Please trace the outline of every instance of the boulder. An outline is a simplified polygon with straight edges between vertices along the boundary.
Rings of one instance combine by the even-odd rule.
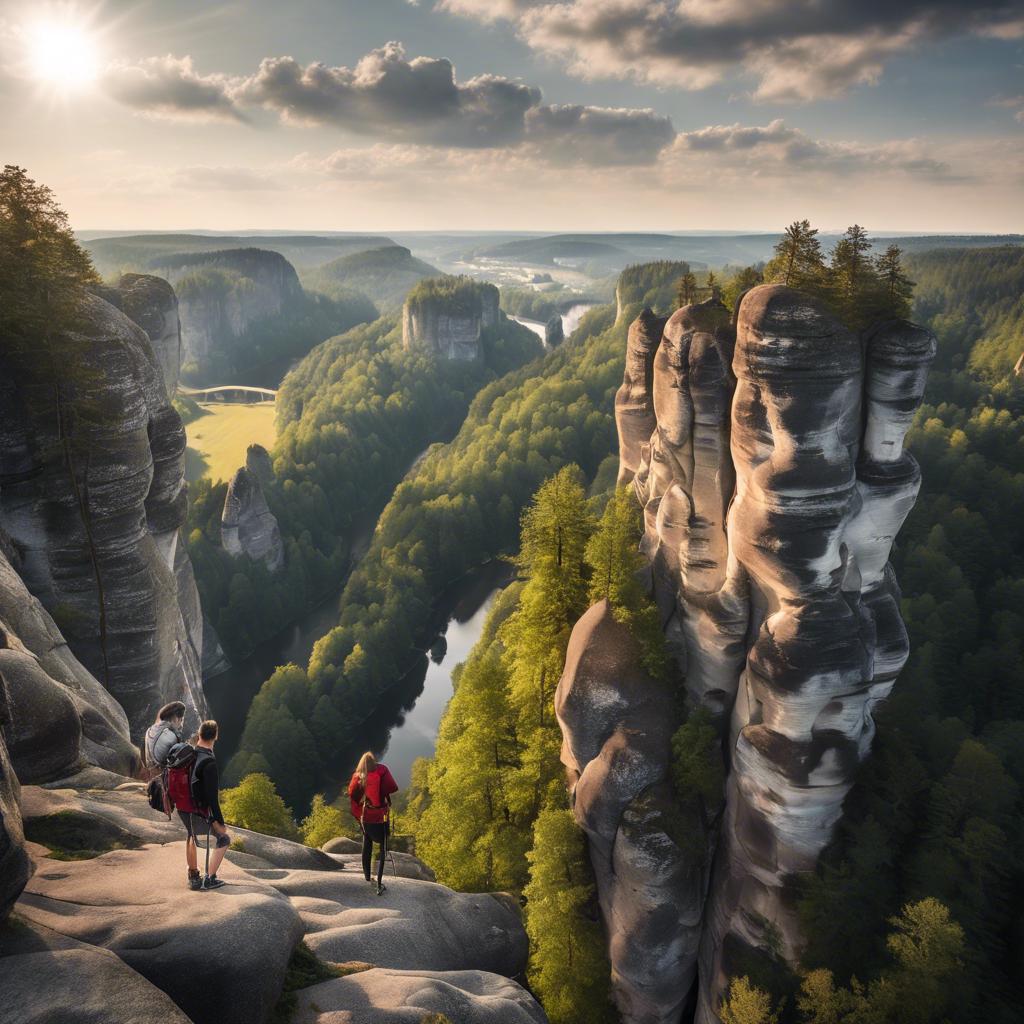
[[[390,851],[386,868],[386,874],[393,874],[397,877],[409,878],[432,882],[437,880],[433,870],[416,856],[397,851]],[[347,870],[362,872],[361,852],[342,854],[334,853],[328,854]]]
[[[378,968],[323,982],[299,992],[294,1024],[422,1024],[438,1015],[456,1024],[546,1024],[547,1018],[538,1004],[524,988],[505,977],[474,970],[439,972],[420,970],[394,970]]]
[[[43,859],[17,905],[19,915],[37,926],[110,951],[171,998],[195,1024],[250,1024],[266,1020],[277,1001],[292,950],[303,934],[300,918],[287,899],[228,863],[221,870],[229,884],[214,892],[189,892],[185,887],[184,842],[133,850],[116,850],[89,860],[63,861]]]
[[[667,319],[656,315],[646,307],[628,329],[626,359],[623,381],[615,396],[615,416],[619,439],[620,455],[619,486],[631,482],[639,469],[643,455],[642,449],[649,441],[656,424],[653,403],[653,361]]]
[[[358,841],[347,837],[342,836],[330,840],[320,848],[325,852],[329,854],[361,854],[362,844]]]
[[[264,562],[270,571],[277,571],[284,566],[284,546],[276,518],[270,510],[265,498],[259,476],[245,467],[241,467],[236,472],[228,488],[221,518],[221,542],[224,550],[235,557],[244,556]]]
[[[554,348],[562,344],[565,338],[563,323],[562,318],[560,314],[555,314],[545,323],[545,336],[544,338],[545,346],[549,348]]]

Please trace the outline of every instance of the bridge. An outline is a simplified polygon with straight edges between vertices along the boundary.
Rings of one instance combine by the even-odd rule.
[[[226,402],[245,403],[251,402],[255,403],[274,402],[277,396],[277,391],[272,389],[245,385],[221,385],[202,388],[194,388],[179,384],[178,392],[201,402],[218,400]],[[227,397],[233,394],[233,398]],[[252,398],[248,396],[257,396]]]

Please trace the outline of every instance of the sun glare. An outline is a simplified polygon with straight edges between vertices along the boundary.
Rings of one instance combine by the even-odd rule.
[[[28,60],[33,76],[42,82],[62,90],[72,91],[86,86],[96,78],[99,68],[99,62],[95,40],[83,26],[71,22],[45,21],[32,26],[28,35]]]

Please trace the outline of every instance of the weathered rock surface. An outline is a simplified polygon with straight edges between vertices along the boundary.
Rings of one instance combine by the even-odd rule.
[[[156,276],[132,273],[121,276],[118,285],[120,296],[119,308],[146,332],[161,368],[164,383],[169,397],[173,398],[176,393],[182,359],[182,333],[177,298],[173,288],[168,281]]]
[[[246,556],[256,561],[263,561],[271,571],[277,571],[284,566],[284,547],[278,523],[267,503],[258,474],[245,467],[237,470],[228,487],[221,519],[221,542],[224,550],[235,557]]]
[[[473,282],[462,287],[454,298],[446,295],[418,297],[415,292],[407,298],[403,308],[403,343],[405,348],[421,347],[443,358],[455,360],[473,360],[481,357],[481,336],[483,329],[497,324],[500,316],[498,288],[489,284]]]
[[[185,437],[181,421],[169,401],[161,370],[146,332],[102,298],[88,295],[81,307],[81,330],[67,339],[74,370],[61,376],[58,390],[44,356],[6,351],[0,355],[0,522],[20,554],[20,578],[53,618],[75,656],[124,708],[134,737],[139,737],[160,704],[175,698],[185,700],[193,716],[206,714],[199,667],[201,618],[187,623],[178,594],[178,531],[187,511],[183,467]]]
[[[47,930],[21,923],[0,935],[0,1019],[16,1024],[96,1024],[101,1021],[114,1021],[118,1024],[193,1024],[171,998],[131,968],[113,952],[73,940]]]
[[[547,322],[545,326],[545,334],[544,341],[546,347],[553,348],[562,344],[565,338],[562,317],[558,314],[554,314]]]
[[[12,906],[19,896],[31,874],[32,866],[24,847],[24,838],[20,803],[21,787],[12,767],[4,738],[10,719],[7,692],[3,678],[0,674],[0,926],[6,919]]]
[[[802,946],[790,880],[812,869],[833,832],[859,760],[868,755],[874,731],[873,708],[887,696],[907,655],[907,639],[898,611],[899,594],[888,559],[892,542],[916,498],[920,472],[901,444],[920,399],[936,341],[926,330],[896,321],[857,337],[814,300],[782,286],[759,286],[743,296],[735,328],[723,306],[713,301],[679,309],[664,326],[646,310],[631,327],[624,382],[616,398],[621,482],[632,480],[644,511],[644,540],[669,649],[684,676],[687,708],[707,714],[722,738],[727,779],[722,824],[702,823],[689,838],[686,869],[676,874],[677,852],[666,844],[628,844],[637,826],[623,810],[613,844],[623,850],[613,881],[598,876],[602,909],[610,928],[612,960],[645,929],[646,919],[615,918],[616,892],[660,868],[663,907],[687,937],[676,977],[694,973],[693,937],[699,932],[699,1024],[713,1023],[734,954],[748,947],[795,962]],[[577,733],[593,732],[607,748],[614,742],[598,725],[611,706],[628,705],[634,688],[621,664],[609,658],[603,685],[579,688],[567,662],[565,683],[579,690],[583,707],[563,723],[568,757],[601,759],[591,749],[577,753]],[[665,992],[646,1005],[630,1004],[634,979],[613,978],[625,1022],[677,1021],[677,992]],[[613,763],[650,762],[648,731],[626,731]],[[668,786],[667,771],[642,780],[644,806],[653,815]],[[590,610],[580,623],[583,665],[603,641],[585,632]],[[669,928],[647,955],[667,953]],[[703,864],[715,861],[707,890]],[[600,825],[606,835],[615,806]],[[605,807],[614,785],[599,794]]]
[[[625,1020],[677,1020],[695,978],[700,913],[682,916],[675,909],[698,900],[707,884],[702,864],[692,866],[669,825],[673,810],[672,791],[663,783],[669,771],[672,697],[669,687],[650,678],[641,668],[639,650],[627,628],[615,620],[607,600],[592,606],[576,624],[570,638],[564,671],[555,694],[555,710],[563,735],[562,759],[570,781],[574,816],[586,833],[604,918],[612,938],[610,956],[615,999]]]
[[[0,551],[0,678],[6,683],[9,705],[9,719],[6,730],[8,751],[20,781],[36,784],[72,774],[89,764],[123,774],[133,774],[139,763],[138,749],[131,743],[127,719],[122,709],[71,652],[49,614],[29,592],[6,556]]]
[[[287,314],[302,302],[303,292],[294,268],[290,262],[277,252],[252,248],[243,248],[204,253],[189,253],[162,259],[157,269],[176,287],[181,325],[182,363],[203,367],[215,353],[230,347],[256,323]]]
[[[544,1024],[546,1018],[538,1004],[521,986],[506,978],[478,971],[433,972],[376,969],[321,983],[300,992],[294,1024],[420,1024],[434,1014],[439,1014],[458,1024]]]
[[[459,894],[433,883],[387,877],[387,892],[380,897],[336,855],[242,829],[231,830],[244,849],[230,851],[219,874],[229,884],[213,893],[191,893],[185,887],[183,828],[147,806],[142,783],[103,777],[93,768],[71,781],[108,788],[94,789],[24,787],[24,811],[29,834],[41,841],[59,824],[59,835],[88,834],[93,860],[54,861],[47,848],[30,842],[39,869],[15,908],[19,919],[30,926],[0,937],[0,975],[21,993],[29,955],[41,956],[36,969],[52,993],[70,992],[86,970],[97,968],[89,1000],[114,1000],[123,985],[127,1006],[141,1013],[147,981],[168,994],[193,1023],[261,1024],[277,1000],[288,957],[303,932],[308,945],[325,960],[371,963],[357,986],[340,979],[317,986],[313,998],[299,992],[302,1014],[322,1014],[323,1021],[420,1021],[426,1012],[447,1012],[452,1021],[545,1022],[543,1013],[527,992],[506,977],[485,973],[488,967],[516,976],[525,968],[527,943],[515,900],[501,894]],[[113,951],[126,967],[86,960],[82,952]],[[28,1004],[31,1013],[44,1014],[54,1003],[47,993]],[[98,852],[115,844],[140,847]]]

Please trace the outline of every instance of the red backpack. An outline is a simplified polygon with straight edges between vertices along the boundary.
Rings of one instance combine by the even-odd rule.
[[[210,813],[209,808],[203,806],[198,795],[198,769],[203,760],[211,756],[208,751],[198,751],[189,744],[181,743],[174,746],[168,754],[166,773],[167,781],[166,785],[167,793],[173,806],[181,812],[197,814],[207,818]]]
[[[358,774],[354,774],[349,789],[352,816],[366,823],[380,823],[387,820],[391,794],[397,791],[398,787],[386,766],[379,763],[374,769],[367,773],[365,788],[361,785]]]

